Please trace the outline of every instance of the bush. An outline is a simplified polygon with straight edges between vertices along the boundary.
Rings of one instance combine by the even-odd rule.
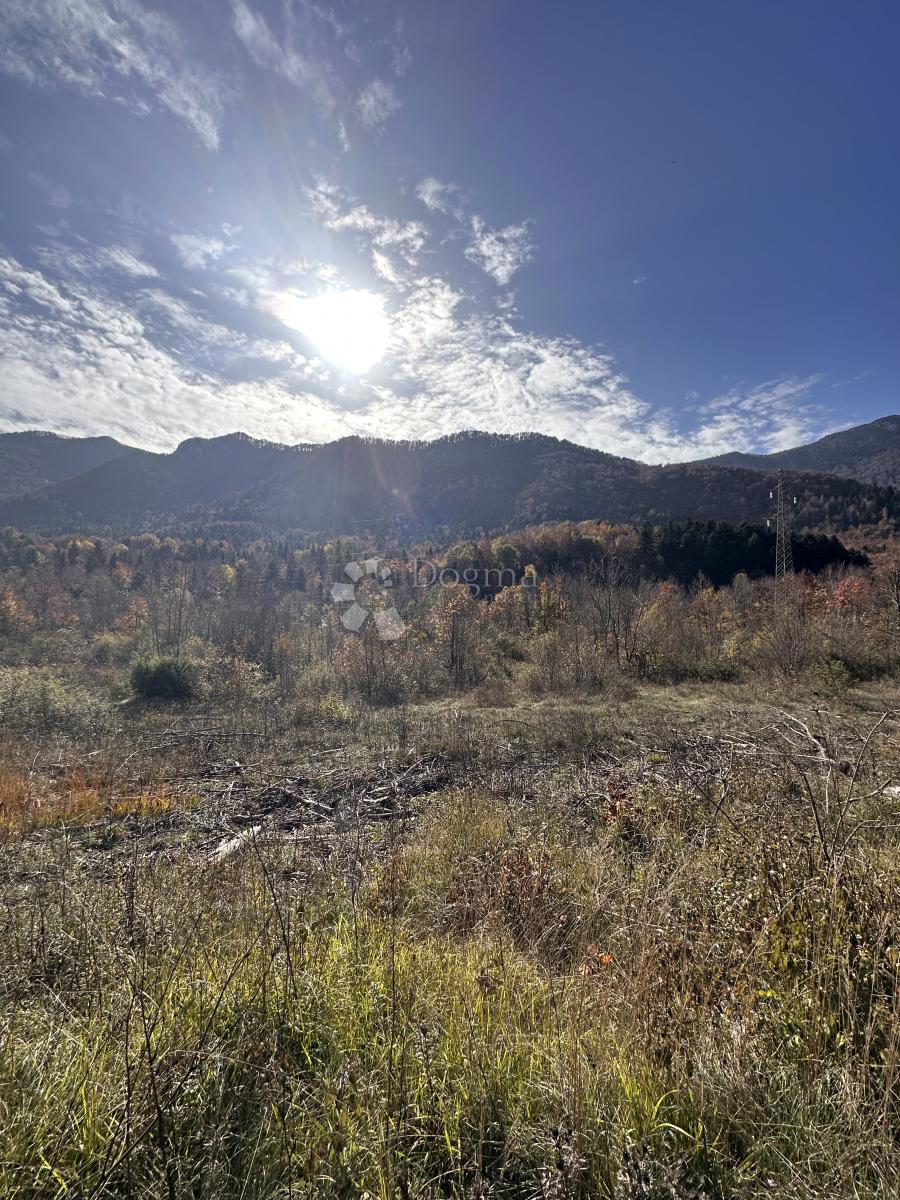
[[[226,654],[207,645],[203,652],[202,661],[197,664],[196,671],[203,697],[226,703],[236,703],[244,705],[252,701],[261,701],[266,694],[272,690],[271,685],[267,683],[263,669],[258,663],[249,661],[237,655]]]
[[[292,720],[295,725],[300,727],[320,725],[338,727],[345,727],[351,724],[354,716],[353,709],[339,696],[332,692],[320,698],[303,698],[293,707]]]
[[[837,698],[843,695],[856,681],[852,672],[844,661],[835,657],[830,657],[815,667],[814,676],[818,689],[826,695]]]
[[[145,699],[190,699],[194,694],[196,683],[196,670],[193,664],[181,659],[171,658],[162,658],[136,664],[131,673],[131,686],[135,693]]]
[[[108,702],[94,692],[41,668],[24,667],[0,669],[0,730],[13,730],[27,734],[57,734],[86,737],[107,727],[111,717]]]
[[[115,632],[108,632],[98,635],[87,647],[85,653],[86,660],[99,666],[126,665],[132,658],[136,648],[134,643],[135,639],[129,635]]]

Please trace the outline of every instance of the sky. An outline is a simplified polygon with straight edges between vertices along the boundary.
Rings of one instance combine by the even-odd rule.
[[[687,0],[233,0],[0,0],[0,429],[111,435],[130,444],[167,451],[186,438],[234,432],[287,443],[328,441],[351,434],[419,440],[470,428],[507,433],[537,431],[649,462],[691,460],[731,450],[772,452],[900,409],[900,154],[898,150],[900,7],[894,0]]]

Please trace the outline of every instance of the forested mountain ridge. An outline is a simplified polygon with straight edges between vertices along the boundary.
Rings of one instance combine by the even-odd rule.
[[[681,519],[761,522],[770,514],[774,473],[716,464],[680,464],[653,466],[536,434],[509,436],[470,432],[426,442],[388,442],[351,437],[323,445],[288,447],[235,434],[213,439],[190,439],[169,455],[133,449],[52,486],[0,504],[0,525],[53,532],[119,531],[238,522],[266,531],[291,529],[328,533],[372,532],[406,541],[442,531],[449,535],[503,530],[550,521],[593,519],[652,524]],[[790,471],[787,484],[799,500],[794,513],[796,528],[830,526],[839,530],[853,524],[900,520],[900,492],[825,474]]]
[[[860,426],[830,434],[810,444],[766,455],[760,455],[732,452],[701,461],[701,465],[735,466],[757,470],[785,469],[815,471],[898,487],[900,483],[900,415],[890,415]]]
[[[169,455],[132,448],[54,486],[45,487],[0,505],[0,523],[35,529],[136,528],[153,517],[177,517],[190,509],[215,503],[279,472],[298,454],[297,448],[255,440],[240,433],[212,439],[190,438]]]
[[[0,434],[0,501],[4,501],[78,476],[102,464],[133,452],[131,447],[122,444],[110,437],[77,438],[39,431]]]
[[[550,521],[594,519],[654,524],[674,519],[764,521],[771,511],[770,491],[775,477],[738,468],[684,464],[653,466],[538,435],[519,437],[465,433],[422,444],[364,441],[353,437],[313,449],[299,465],[253,488],[217,509],[221,518],[259,523],[262,528],[306,528],[332,532],[391,531],[403,541],[444,529],[448,535],[513,528]],[[807,473],[790,473],[788,482],[798,497],[795,518],[798,526],[845,525],[875,521],[885,509],[892,518],[900,518],[900,495],[891,489],[873,489],[854,481]]]

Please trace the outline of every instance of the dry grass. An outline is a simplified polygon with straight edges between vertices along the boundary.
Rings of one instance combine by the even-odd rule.
[[[69,772],[64,772],[51,779],[17,770],[0,771],[0,829],[5,835],[21,837],[39,830],[65,824],[84,824],[127,817],[144,818],[170,813],[185,801],[175,795],[153,791],[131,795],[120,795],[112,791],[109,782],[94,782],[81,767]]]
[[[352,804],[284,831],[282,807],[247,819],[255,830],[222,860],[203,841],[110,858],[102,831],[190,803],[193,780],[206,773],[219,796],[230,794],[234,768],[205,759],[210,743],[150,738],[146,752],[118,747],[51,775],[9,767],[0,778],[11,812],[30,811],[29,791],[56,798],[40,836],[7,843],[0,910],[0,1001],[5,1035],[0,1066],[0,1193],[15,1197],[364,1197],[610,1197],[616,1200],[895,1196],[900,1178],[900,1010],[896,802],[884,788],[896,769],[896,725],[882,724],[853,775],[858,734],[848,713],[822,728],[838,770],[784,751],[777,728],[741,747],[721,740],[735,716],[722,711],[715,726],[709,692],[682,711],[678,693],[641,700],[615,717],[593,705],[509,709],[371,712],[347,749],[265,747],[271,779],[289,775],[322,796],[346,790]],[[394,820],[361,824],[361,800],[429,753],[438,753],[453,778]],[[72,830],[88,818],[101,843],[88,854]]]
[[[23,832],[25,828],[25,815],[31,808],[29,797],[29,780],[27,774],[18,770],[0,767],[0,828],[6,832]]]

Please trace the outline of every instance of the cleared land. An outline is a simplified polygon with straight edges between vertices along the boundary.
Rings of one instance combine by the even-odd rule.
[[[0,786],[3,832],[0,982],[4,1036],[0,1085],[0,1191],[7,1196],[571,1196],[895,1196],[898,1177],[898,870],[900,738],[895,685],[883,679],[814,708],[801,687],[763,696],[759,683],[630,688],[618,697],[562,700],[475,696],[388,709],[333,703],[286,725],[261,709],[120,704],[106,728],[76,704],[67,721],[49,693],[43,729],[39,704],[3,742]]]

